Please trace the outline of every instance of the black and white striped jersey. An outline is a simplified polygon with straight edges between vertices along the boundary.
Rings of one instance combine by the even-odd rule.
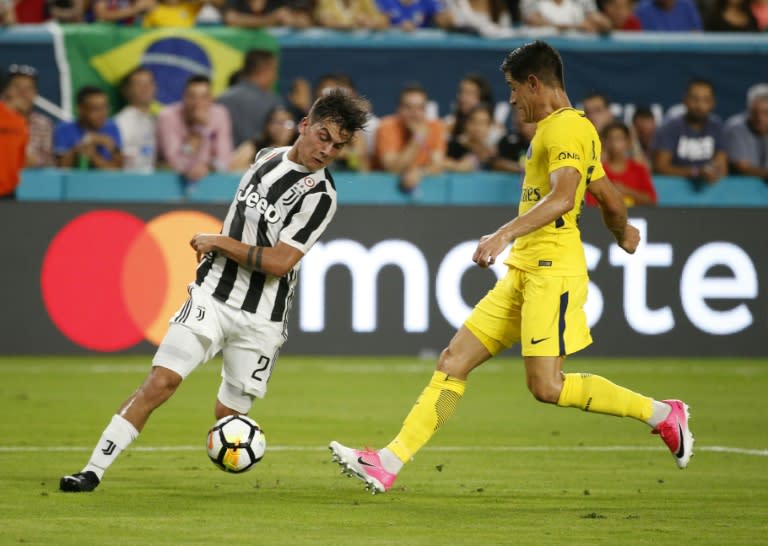
[[[330,173],[327,169],[311,172],[303,166],[288,160],[287,153],[290,147],[264,149],[257,154],[255,161],[242,177],[234,199],[230,206],[222,228],[223,234],[249,245],[274,246],[281,241],[307,253],[332,220],[337,206],[336,190]],[[284,321],[293,299],[300,262],[282,278],[244,268],[224,256],[214,255],[203,260],[198,266],[196,283],[221,301],[238,308],[261,315],[273,321]]]

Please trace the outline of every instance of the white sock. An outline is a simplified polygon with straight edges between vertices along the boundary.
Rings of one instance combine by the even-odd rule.
[[[404,464],[393,452],[386,448],[379,450],[378,452],[381,462],[383,466],[386,471],[397,475],[402,468]]]
[[[92,453],[89,461],[82,471],[93,471],[97,476],[101,480],[105,471],[115,460],[120,453],[130,445],[132,441],[138,437],[139,433],[131,423],[119,415],[114,415],[108,426],[105,429],[98,443]]]
[[[664,421],[669,415],[671,411],[671,406],[667,403],[654,400],[653,403],[653,412],[650,418],[646,421],[650,426],[654,428],[660,423]]]

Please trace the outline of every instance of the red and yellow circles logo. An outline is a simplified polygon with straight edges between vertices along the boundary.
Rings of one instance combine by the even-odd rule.
[[[46,308],[53,322],[64,335],[79,346],[96,351],[117,351],[129,348],[146,339],[157,346],[165,334],[168,320],[186,299],[186,285],[195,278],[196,257],[188,242],[195,232],[220,232],[221,221],[199,211],[176,211],[160,215],[146,222],[124,211],[101,210],[84,214],[71,221],[56,234],[46,252],[41,272],[41,289]]]

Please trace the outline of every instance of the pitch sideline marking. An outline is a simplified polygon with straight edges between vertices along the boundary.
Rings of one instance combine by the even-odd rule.
[[[504,452],[610,452],[637,451],[663,451],[664,447],[636,446],[617,446],[441,446],[425,447],[424,451],[445,452],[476,452],[481,451]],[[89,447],[77,446],[0,446],[0,453],[19,453],[31,451],[58,452],[87,452],[93,449]],[[696,446],[696,452],[729,453],[751,456],[768,457],[768,449],[750,449],[726,446]],[[202,446],[181,445],[177,446],[135,446],[128,448],[132,451],[149,452],[194,451],[203,450]],[[326,448],[317,446],[299,446],[277,445],[268,447],[268,451],[285,452],[304,452],[319,451]]]

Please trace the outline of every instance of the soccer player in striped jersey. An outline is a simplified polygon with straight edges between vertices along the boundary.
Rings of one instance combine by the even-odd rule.
[[[263,398],[279,351],[286,338],[286,323],[296,284],[300,261],[328,226],[336,210],[336,192],[331,174],[326,168],[344,149],[368,120],[369,102],[337,89],[329,92],[315,102],[307,116],[299,123],[299,136],[293,146],[263,149],[243,176],[219,234],[196,233],[189,242],[199,258],[196,281],[189,285],[189,298],[172,319],[167,333],[157,350],[147,377],[139,387],[120,407],[106,428],[82,471],[60,478],[60,490],[70,492],[92,491],[101,481],[106,470],[139,434],[152,412],[173,394],[188,374],[220,352],[223,356],[222,378],[215,406],[215,419],[235,414],[248,414],[255,398]]]
[[[399,433],[386,447],[378,451],[352,449],[334,441],[329,445],[334,458],[348,474],[360,478],[373,493],[388,491],[400,470],[451,416],[464,393],[468,375],[476,367],[516,342],[521,344],[529,390],[537,400],[563,407],[576,407],[589,412],[632,417],[649,425],[664,441],[681,469],[686,466],[692,454],[693,437],[688,427],[688,406],[679,400],[656,401],[590,373],[562,373],[565,357],[587,347],[592,341],[583,306],[586,300],[588,281],[586,262],[577,219],[587,190],[599,201],[604,221],[621,249],[634,254],[640,239],[638,230],[628,222],[623,199],[602,170],[599,134],[583,112],[573,109],[564,88],[563,65],[559,53],[546,43],[538,41],[517,48],[508,55],[501,67],[511,91],[510,103],[520,109],[525,122],[538,124],[528,151],[518,216],[481,239],[472,258],[481,267],[488,267],[514,241],[505,263],[509,268],[507,275],[480,301],[439,358],[436,371],[405,420]]]

